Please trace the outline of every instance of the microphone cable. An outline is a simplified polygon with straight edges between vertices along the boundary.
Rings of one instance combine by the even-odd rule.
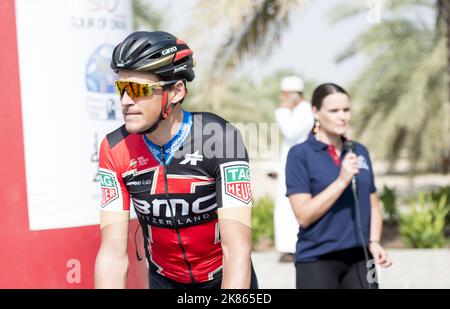
[[[369,269],[369,257],[367,248],[362,231],[361,213],[360,211],[358,198],[357,191],[356,180],[355,175],[352,181],[352,189],[353,197],[355,202],[354,207],[355,205],[355,212],[357,227],[358,235],[362,244],[365,260],[365,269],[366,267],[368,271]],[[372,289],[372,283],[368,282],[369,289]],[[367,281],[367,277],[366,275],[366,279]]]
[[[362,222],[357,190],[357,177],[355,174],[352,179],[351,186],[352,191],[354,200],[355,213],[357,229],[357,233],[362,245],[364,253],[365,262],[365,266],[368,274],[369,268],[369,256],[366,242],[365,242],[362,230]],[[355,143],[349,140],[344,143],[344,148],[348,153],[352,153],[356,154],[355,151]],[[373,288],[371,282],[368,282],[369,289]],[[366,280],[368,279],[366,274]]]

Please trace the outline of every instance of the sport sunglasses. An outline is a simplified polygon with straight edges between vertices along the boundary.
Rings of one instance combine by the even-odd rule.
[[[150,84],[148,83],[141,83],[129,81],[121,80],[115,80],[115,88],[121,100],[126,92],[130,98],[134,98],[133,99],[147,96],[151,96],[154,93],[155,89],[162,88],[165,86],[170,85],[175,83],[180,80],[162,81]]]

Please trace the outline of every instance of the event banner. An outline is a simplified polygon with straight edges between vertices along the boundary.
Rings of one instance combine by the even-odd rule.
[[[111,56],[114,46],[132,31],[132,0],[16,0],[16,11],[19,63],[21,90],[29,222],[31,230],[39,230],[82,226],[98,224],[98,206],[101,199],[100,180],[98,170],[98,151],[102,138],[109,132],[120,126],[123,122],[119,101],[113,86],[116,75],[110,68]]]

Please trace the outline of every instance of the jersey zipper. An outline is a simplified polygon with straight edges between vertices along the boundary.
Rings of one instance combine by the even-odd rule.
[[[182,242],[180,233],[178,225],[176,221],[176,218],[171,206],[170,202],[170,198],[168,188],[168,183],[166,167],[165,154],[165,149],[163,145],[161,148],[162,152],[161,159],[163,168],[163,172],[165,185],[165,191],[167,203],[167,208],[168,206],[171,213],[171,219],[175,227],[179,245],[183,255],[183,258],[188,268],[191,281],[191,283],[195,283],[195,280],[193,275],[191,266],[187,258],[185,250]],[[175,211],[176,213],[176,208]]]

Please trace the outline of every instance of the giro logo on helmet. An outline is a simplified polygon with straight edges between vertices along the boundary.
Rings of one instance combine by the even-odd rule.
[[[111,68],[117,73],[121,70],[126,70],[146,72],[152,73],[163,79],[172,80],[186,80],[186,82],[190,82],[194,80],[195,76],[193,69],[194,65],[193,52],[185,43],[169,33],[161,31],[148,32],[146,31],[137,31],[126,37],[123,42],[117,45],[114,50],[111,61]]]
[[[162,51],[161,54],[164,56],[172,52],[173,52],[177,51],[177,47],[175,46],[173,47],[172,47]]]

